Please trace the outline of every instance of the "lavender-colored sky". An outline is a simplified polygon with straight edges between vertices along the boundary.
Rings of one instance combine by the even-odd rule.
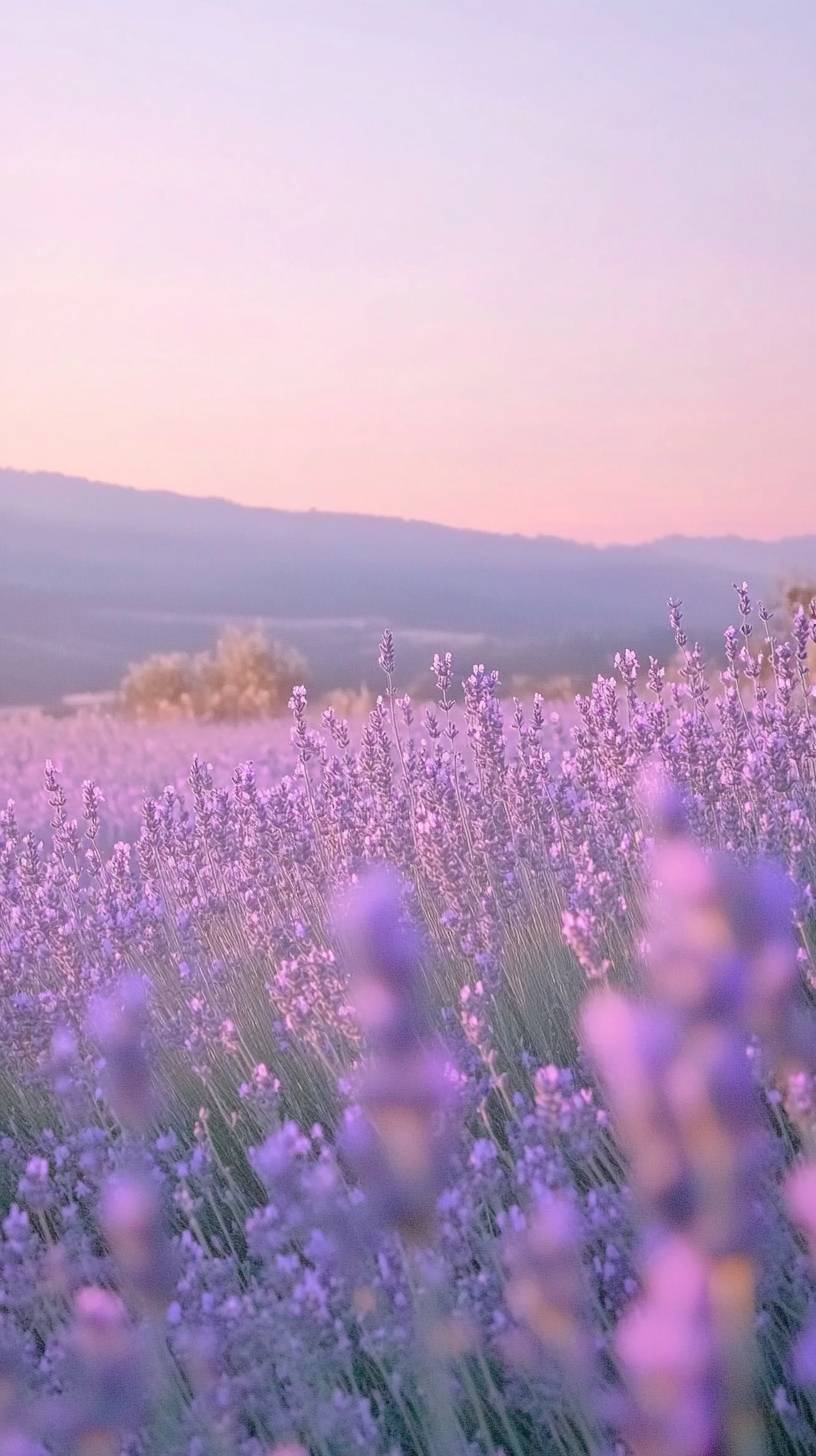
[[[644,538],[672,530],[770,535],[816,529],[814,363],[816,340],[816,5],[802,0],[207,0],[5,0],[0,10],[0,462],[275,505],[377,512],[602,541]]]

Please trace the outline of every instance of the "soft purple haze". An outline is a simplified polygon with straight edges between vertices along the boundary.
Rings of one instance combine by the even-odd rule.
[[[6,0],[0,22],[3,225],[0,229],[0,462],[281,506],[369,511],[597,540],[649,538],[682,524],[684,531],[771,535],[813,529],[813,425],[816,11],[807,1],[649,4],[462,0],[297,0],[130,0]]]

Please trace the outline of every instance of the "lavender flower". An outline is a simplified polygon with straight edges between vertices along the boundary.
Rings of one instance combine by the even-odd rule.
[[[156,1190],[145,1177],[118,1174],[104,1185],[99,1215],[100,1225],[118,1267],[123,1285],[145,1309],[155,1312],[163,1310],[173,1294],[177,1275],[176,1261],[167,1236]]]
[[[75,1297],[73,1317],[66,1344],[66,1375],[70,1393],[67,1403],[58,1410],[55,1424],[61,1450],[83,1456],[117,1456],[123,1435],[136,1430],[145,1417],[147,1402],[143,1363],[134,1332],[128,1323],[124,1306],[117,1296],[102,1288],[85,1287]]]
[[[814,889],[816,885],[816,717],[811,679],[814,612],[773,616],[740,586],[720,678],[686,634],[680,602],[670,607],[677,654],[668,665],[627,652],[571,706],[504,701],[498,673],[477,663],[456,704],[451,654],[434,656],[428,706],[395,692],[393,635],[380,646],[387,690],[365,716],[326,711],[312,728],[304,688],[292,690],[292,737],[280,726],[139,729],[102,718],[0,724],[0,768],[18,801],[0,810],[0,1001],[3,1013],[0,1217],[0,1348],[14,1352],[0,1382],[0,1444],[25,1451],[264,1456],[274,1450],[528,1456],[543,1448],[568,1456],[687,1456],[755,1445],[759,1403],[773,1449],[807,1451],[816,1419],[812,1168],[816,1160]],[[587,982],[605,982],[582,1018],[596,1088],[574,1040]],[[339,925],[327,908],[338,898],[351,902]]]
[[[92,1006],[89,1027],[103,1053],[103,1073],[105,1090],[113,1111],[124,1124],[142,1130],[149,1124],[153,1108],[150,1068],[146,1042],[148,1028],[146,991],[144,981],[136,977],[129,977],[122,981],[110,996],[97,998]]]
[[[366,1180],[373,1203],[383,1220],[399,1228],[407,1238],[424,1240],[430,1233],[437,1198],[444,1179],[449,1084],[439,1055],[426,1041],[426,1028],[415,936],[403,917],[396,881],[382,870],[369,875],[351,901],[346,914],[346,937],[354,964],[355,1004],[371,1053],[358,1084],[359,1111],[347,1120],[345,1138],[346,1153]]]

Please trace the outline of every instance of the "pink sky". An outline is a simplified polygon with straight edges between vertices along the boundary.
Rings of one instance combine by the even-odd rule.
[[[671,531],[776,535],[816,529],[814,362],[816,355],[816,10],[809,0],[675,0],[656,7],[651,0],[303,0],[5,0],[0,19],[0,463],[271,505],[375,512],[600,541],[641,539]]]

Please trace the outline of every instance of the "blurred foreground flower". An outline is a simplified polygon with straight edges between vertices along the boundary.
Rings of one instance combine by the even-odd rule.
[[[625,1427],[637,1456],[705,1456],[720,1449],[746,1456],[763,1448],[756,1407],[755,1302],[760,1253],[759,1230],[769,1152],[768,1123],[747,1051],[752,1035],[761,1031],[775,1053],[798,981],[790,896],[785,879],[764,868],[742,869],[732,861],[707,857],[686,835],[675,805],[655,849],[651,947],[646,966],[646,1000],[636,1003],[611,990],[590,998],[583,1016],[584,1041],[605,1087],[643,1215],[643,1292],[617,1329],[617,1348],[630,1399]]]
[[[448,1160],[452,1086],[442,1052],[430,1044],[416,937],[403,916],[398,884],[389,872],[379,868],[369,873],[348,906],[343,924],[353,964],[352,981],[355,1006],[371,1052],[358,1084],[358,1106],[347,1113],[344,1131],[344,1149],[366,1187],[373,1208],[380,1220],[397,1228],[410,1243],[425,1242],[431,1233],[437,1198],[444,1184]]]
[[[60,1406],[55,1436],[59,1450],[82,1456],[117,1456],[124,1436],[138,1429],[147,1412],[146,1378],[142,1351],[122,1301],[113,1292],[93,1286],[81,1289],[75,1297],[73,1318],[66,1341],[66,1363],[68,1394]]]
[[[158,1197],[155,1189],[145,1177],[129,1174],[116,1177],[108,1181],[104,1189],[100,1209],[100,1225],[119,1269],[123,1285],[133,1296],[137,1304],[147,1312],[157,1314],[165,1308],[173,1293],[176,1273],[176,1260],[165,1229]]]
[[[592,1365],[586,1294],[581,1265],[581,1230],[574,1206],[564,1195],[554,1194],[539,1201],[523,1233],[515,1235],[507,1245],[506,1258],[509,1274],[506,1295],[509,1310],[537,1343],[542,1357],[560,1365],[574,1385],[590,1373]]]
[[[144,1131],[149,1124],[153,1113],[153,1100],[147,1042],[149,1028],[146,987],[143,978],[130,976],[123,979],[110,995],[96,998],[90,1009],[89,1029],[99,1046],[103,1056],[103,1089],[112,1110],[122,1124],[136,1131]]]

